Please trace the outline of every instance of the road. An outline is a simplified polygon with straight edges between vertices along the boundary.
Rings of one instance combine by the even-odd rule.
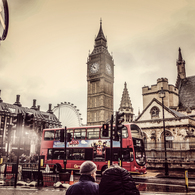
[[[195,194],[195,177],[193,178],[189,178],[189,184],[188,193],[186,193],[185,180],[184,178],[178,176],[179,173],[177,173],[177,177],[173,177],[170,172],[170,178],[166,178],[160,177],[162,173],[163,172],[159,170],[157,171],[149,171],[148,174],[144,175],[132,175],[135,181],[136,185],[139,190],[141,195],[163,195],[168,194],[173,195],[171,194],[178,195],[190,195]],[[0,186],[0,188],[1,194],[6,195],[54,195],[52,194],[59,195],[65,195],[66,189],[64,188],[42,187],[44,188],[26,187],[19,187],[15,188],[12,186],[4,187],[6,186]],[[74,175],[74,182],[77,182],[79,179],[79,175]],[[101,178],[99,175],[97,178],[97,183],[101,182]],[[176,176],[176,172],[174,172],[174,176]]]

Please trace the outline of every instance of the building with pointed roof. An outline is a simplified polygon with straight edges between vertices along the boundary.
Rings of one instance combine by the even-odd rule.
[[[133,121],[133,115],[134,117],[133,109],[129,94],[127,88],[127,84],[125,81],[124,88],[122,96],[120,105],[119,110],[120,112],[124,112],[124,123],[128,123]]]
[[[177,111],[178,109],[178,111],[191,116],[191,117],[195,117],[195,80],[195,76],[186,77],[185,62],[182,57],[181,50],[179,47],[179,54],[178,59],[176,64],[177,66],[177,77],[176,84],[175,86],[177,87],[179,94],[179,101]]]
[[[158,96],[162,88],[165,93],[165,97],[163,98],[164,106],[164,119],[165,125],[166,145],[168,149],[168,157],[180,157],[188,159],[193,158],[194,153],[192,151],[195,147],[194,140],[195,142],[195,98],[195,76],[186,77],[185,62],[182,56],[181,50],[179,47],[179,53],[178,58],[176,63],[177,67],[177,80],[175,85],[169,84],[167,78],[161,78],[157,79],[157,84],[150,86],[152,87],[145,86],[142,88],[143,102],[143,110],[142,112],[135,121],[142,129],[144,133],[145,141],[146,148],[148,153],[148,157],[157,157],[161,158],[164,154],[164,135],[163,116],[163,112],[162,99]]]
[[[102,25],[102,20],[100,20],[100,26],[98,34],[95,39],[95,43],[93,51],[89,54],[87,62],[87,85],[88,83],[87,91],[87,125],[100,125],[108,121],[113,113],[113,95],[114,73],[114,61],[107,48],[107,40],[104,35]]]

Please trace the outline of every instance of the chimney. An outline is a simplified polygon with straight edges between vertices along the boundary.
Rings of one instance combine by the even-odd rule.
[[[37,108],[38,111],[40,111],[40,105],[38,105]]]
[[[16,102],[13,104],[20,107],[22,106],[20,102],[20,95],[17,95],[16,98]]]
[[[47,112],[53,114],[53,112],[51,108],[52,106],[52,104],[49,104],[49,108]]]
[[[37,109],[36,106],[36,99],[33,99],[33,106],[30,108],[36,110]]]

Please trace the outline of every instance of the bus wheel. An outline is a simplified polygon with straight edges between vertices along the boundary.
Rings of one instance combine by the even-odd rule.
[[[102,173],[109,167],[106,165],[102,167],[101,171],[101,175],[102,177]]]
[[[54,173],[61,172],[62,168],[60,164],[58,163],[54,165],[53,171]]]

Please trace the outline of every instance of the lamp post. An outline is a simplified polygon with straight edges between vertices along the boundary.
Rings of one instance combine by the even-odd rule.
[[[165,156],[165,175],[168,175],[169,174],[168,171],[167,154],[166,149],[166,140],[165,127],[164,112],[164,101],[165,93],[163,89],[163,87],[161,87],[161,91],[159,93],[159,97],[162,98],[162,106],[163,110],[162,108],[163,114],[163,124],[164,138],[164,142]]]

